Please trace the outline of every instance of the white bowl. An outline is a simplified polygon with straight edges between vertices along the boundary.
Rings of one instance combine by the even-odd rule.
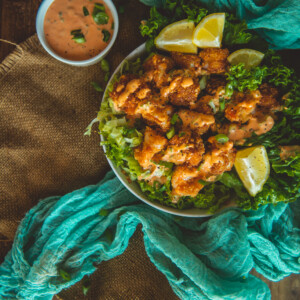
[[[142,192],[138,183],[134,182],[128,182],[127,178],[122,172],[120,168],[115,165],[113,161],[111,161],[107,156],[107,159],[113,171],[123,184],[131,193],[144,202],[155,208],[164,212],[170,213],[175,215],[187,217],[207,217],[213,215],[209,210],[205,209],[191,208],[193,209],[184,209],[182,210],[166,206],[163,205],[150,199]],[[142,44],[128,55],[120,64],[116,69],[112,75],[107,85],[108,86],[113,78],[120,70],[125,60],[134,60],[138,58],[138,57],[142,57],[147,55],[145,44]],[[234,202],[230,202],[223,205],[216,213],[227,208],[236,206]],[[101,140],[105,141],[103,135],[101,135]],[[106,148],[103,144],[104,152],[106,152]],[[108,92],[105,89],[104,95]],[[105,96],[103,96],[102,102],[103,101]]]
[[[52,50],[47,41],[45,37],[44,30],[44,19],[47,11],[50,6],[55,0],[48,0],[44,0],[39,7],[38,12],[36,18],[36,27],[37,35],[42,45],[47,52],[52,56],[58,60],[67,64],[75,66],[87,66],[92,65],[98,62],[106,56],[113,45],[116,39],[119,27],[119,20],[116,8],[111,0],[103,0],[110,10],[112,14],[114,21],[114,30],[113,35],[109,43],[105,49],[100,53],[94,57],[86,60],[77,61],[71,60],[66,59],[60,56]]]

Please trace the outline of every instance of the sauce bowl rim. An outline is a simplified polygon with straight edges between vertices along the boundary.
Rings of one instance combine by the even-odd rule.
[[[119,20],[117,11],[115,6],[111,0],[101,0],[106,4],[110,10],[112,14],[114,23],[114,29],[112,37],[110,41],[106,47],[100,53],[93,57],[85,60],[70,60],[62,57],[55,52],[49,45],[46,39],[44,31],[44,22],[45,16],[49,8],[54,1],[60,1],[58,0],[44,0],[41,4],[38,10],[36,17],[36,30],[38,38],[40,42],[43,47],[51,56],[60,61],[67,64],[75,66],[87,66],[92,65],[97,63],[107,55],[114,43],[116,39],[118,33],[119,25]]]

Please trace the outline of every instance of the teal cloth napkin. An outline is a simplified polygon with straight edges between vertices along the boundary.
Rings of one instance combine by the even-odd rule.
[[[198,0],[200,4],[204,5],[211,11],[220,11],[233,12],[241,19],[245,19],[249,29],[255,29],[270,45],[271,49],[296,49],[300,48],[300,0]],[[160,6],[167,0],[139,0],[143,3],[150,6]]]
[[[276,206],[270,205],[262,207],[258,210],[244,213],[236,209],[227,210],[211,218],[181,218],[161,212],[137,200],[121,183],[110,171],[99,184],[86,187],[61,197],[52,197],[44,199],[28,212],[18,228],[12,249],[8,254],[0,268],[0,299],[51,299],[53,295],[81,280],[83,276],[93,273],[95,269],[94,265],[112,258],[123,253],[138,224],[142,224],[146,252],[155,266],[165,275],[174,291],[181,299],[256,299],[271,299],[269,289],[265,283],[248,272],[253,268],[270,280],[277,281],[291,274],[300,272],[300,200],[290,205],[281,203]],[[61,276],[61,270],[67,272],[71,277]]]

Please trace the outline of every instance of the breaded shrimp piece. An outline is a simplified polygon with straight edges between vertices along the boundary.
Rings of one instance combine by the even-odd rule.
[[[182,128],[183,126],[183,130],[190,130],[194,131],[199,135],[203,134],[208,131],[211,126],[215,123],[215,119],[214,116],[210,115],[203,114],[195,111],[185,110],[179,110],[178,114],[183,123]]]
[[[173,173],[171,181],[172,189],[172,195],[181,197],[182,196],[188,196],[195,197],[204,186],[203,185],[199,183],[199,179],[197,177],[199,173],[197,167],[190,167],[186,165],[179,165],[181,166],[176,166]]]
[[[201,73],[201,60],[199,56],[195,54],[186,54],[178,52],[171,52],[171,56],[174,61],[176,65],[184,69],[189,69],[194,76],[199,76]]]
[[[145,73],[143,76],[143,80],[146,82],[150,83],[156,87],[159,88],[168,85],[171,80],[170,76],[166,73],[174,67],[174,62],[171,58],[162,56],[163,55],[155,54],[149,58],[144,62],[143,67],[145,71]]]
[[[171,181],[172,187],[172,194],[175,196],[190,196],[195,197],[198,193],[203,187],[199,180],[211,181],[215,180],[217,175],[221,175],[223,173],[232,169],[235,159],[236,151],[233,147],[233,142],[227,142],[223,144],[218,142],[215,137],[211,137],[207,140],[211,145],[211,149],[203,157],[203,161],[200,165],[200,167],[191,167],[184,165],[176,166],[173,173]]]
[[[246,93],[238,92],[233,94],[232,101],[232,102],[227,105],[225,109],[225,116],[229,121],[234,122],[244,123],[248,121],[252,116],[255,110],[258,103],[260,102],[261,98],[261,94],[258,89],[254,91],[251,91]]]
[[[158,54],[155,54],[149,58],[144,62],[143,67],[145,71],[156,70],[162,71],[163,72],[167,72],[171,70],[174,66],[174,62],[171,58],[163,56]]]
[[[263,83],[259,88],[261,95],[262,96],[260,101],[258,104],[258,106],[272,111],[279,110],[280,110],[280,105],[278,101],[277,100],[279,96],[279,93],[277,89],[266,83]]]
[[[199,54],[200,59],[201,57],[202,63],[201,65],[202,69],[202,74],[221,74],[226,72],[227,64],[228,66],[227,58],[229,54],[229,53],[228,49],[206,48],[207,49],[203,49]]]
[[[190,107],[191,109],[204,114],[209,115],[213,115],[219,111],[219,98],[211,95],[204,95],[206,96],[202,96],[196,103],[190,105]]]
[[[214,179],[215,176],[223,174],[223,173],[232,169],[235,159],[236,154],[236,150],[233,146],[233,142],[229,141],[225,143],[221,143],[217,141],[215,136],[211,136],[207,141],[211,144],[210,148],[212,149],[205,154],[203,158],[203,162],[200,164],[198,176],[204,180],[208,180]]]
[[[200,88],[198,79],[191,74],[189,70],[178,70],[172,73],[172,78],[173,78],[171,82],[168,86],[164,87],[160,90],[162,100],[163,99],[168,99],[173,105],[184,106],[188,106],[192,103],[196,102],[198,96],[200,92]]]
[[[201,161],[205,150],[203,142],[200,137],[192,137],[192,133],[189,131],[183,131],[176,135],[170,140],[166,149],[161,159],[161,160],[174,163],[174,164],[178,165],[186,163],[191,166],[197,166]]]
[[[168,85],[171,81],[171,77],[166,73],[164,71],[156,70],[150,70],[146,72],[145,72],[142,77],[144,81],[159,89],[163,87]]]
[[[165,105],[161,104],[154,100],[150,97],[149,99],[144,101],[140,102],[136,110],[136,113],[141,115],[150,125],[154,125],[158,126],[165,132],[169,130],[171,126],[171,118],[174,110],[173,106],[169,105]]]
[[[143,144],[138,147],[134,149],[134,156],[135,158],[144,169],[146,169],[150,168],[153,164],[151,160],[155,154],[159,152],[165,147],[167,143],[167,139],[157,132],[150,127],[147,126],[145,130]]]
[[[210,95],[222,97],[220,96],[224,96],[226,83],[226,79],[222,76],[223,77],[216,75],[212,75],[207,81],[206,88],[205,86],[205,91]]]
[[[135,115],[137,106],[138,106],[139,102],[151,94],[151,90],[149,86],[144,82],[140,79],[136,78],[134,75],[131,74],[127,75],[122,75],[119,81],[115,83],[114,90],[109,94],[113,101],[115,110],[118,111],[123,111],[127,113],[125,114],[131,115]]]

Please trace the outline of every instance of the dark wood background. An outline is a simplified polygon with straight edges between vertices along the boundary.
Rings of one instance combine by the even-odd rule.
[[[35,16],[42,0],[0,0],[0,39],[7,40],[13,43],[19,43],[35,33]],[[265,279],[254,272],[252,272],[262,278],[269,286],[271,290],[273,300],[296,300],[300,299],[300,275],[293,275],[277,283],[271,282]],[[0,42],[0,62],[15,48],[13,45],[2,42]],[[299,70],[300,59],[293,60],[294,65]],[[297,57],[295,50],[289,52],[292,56]]]

